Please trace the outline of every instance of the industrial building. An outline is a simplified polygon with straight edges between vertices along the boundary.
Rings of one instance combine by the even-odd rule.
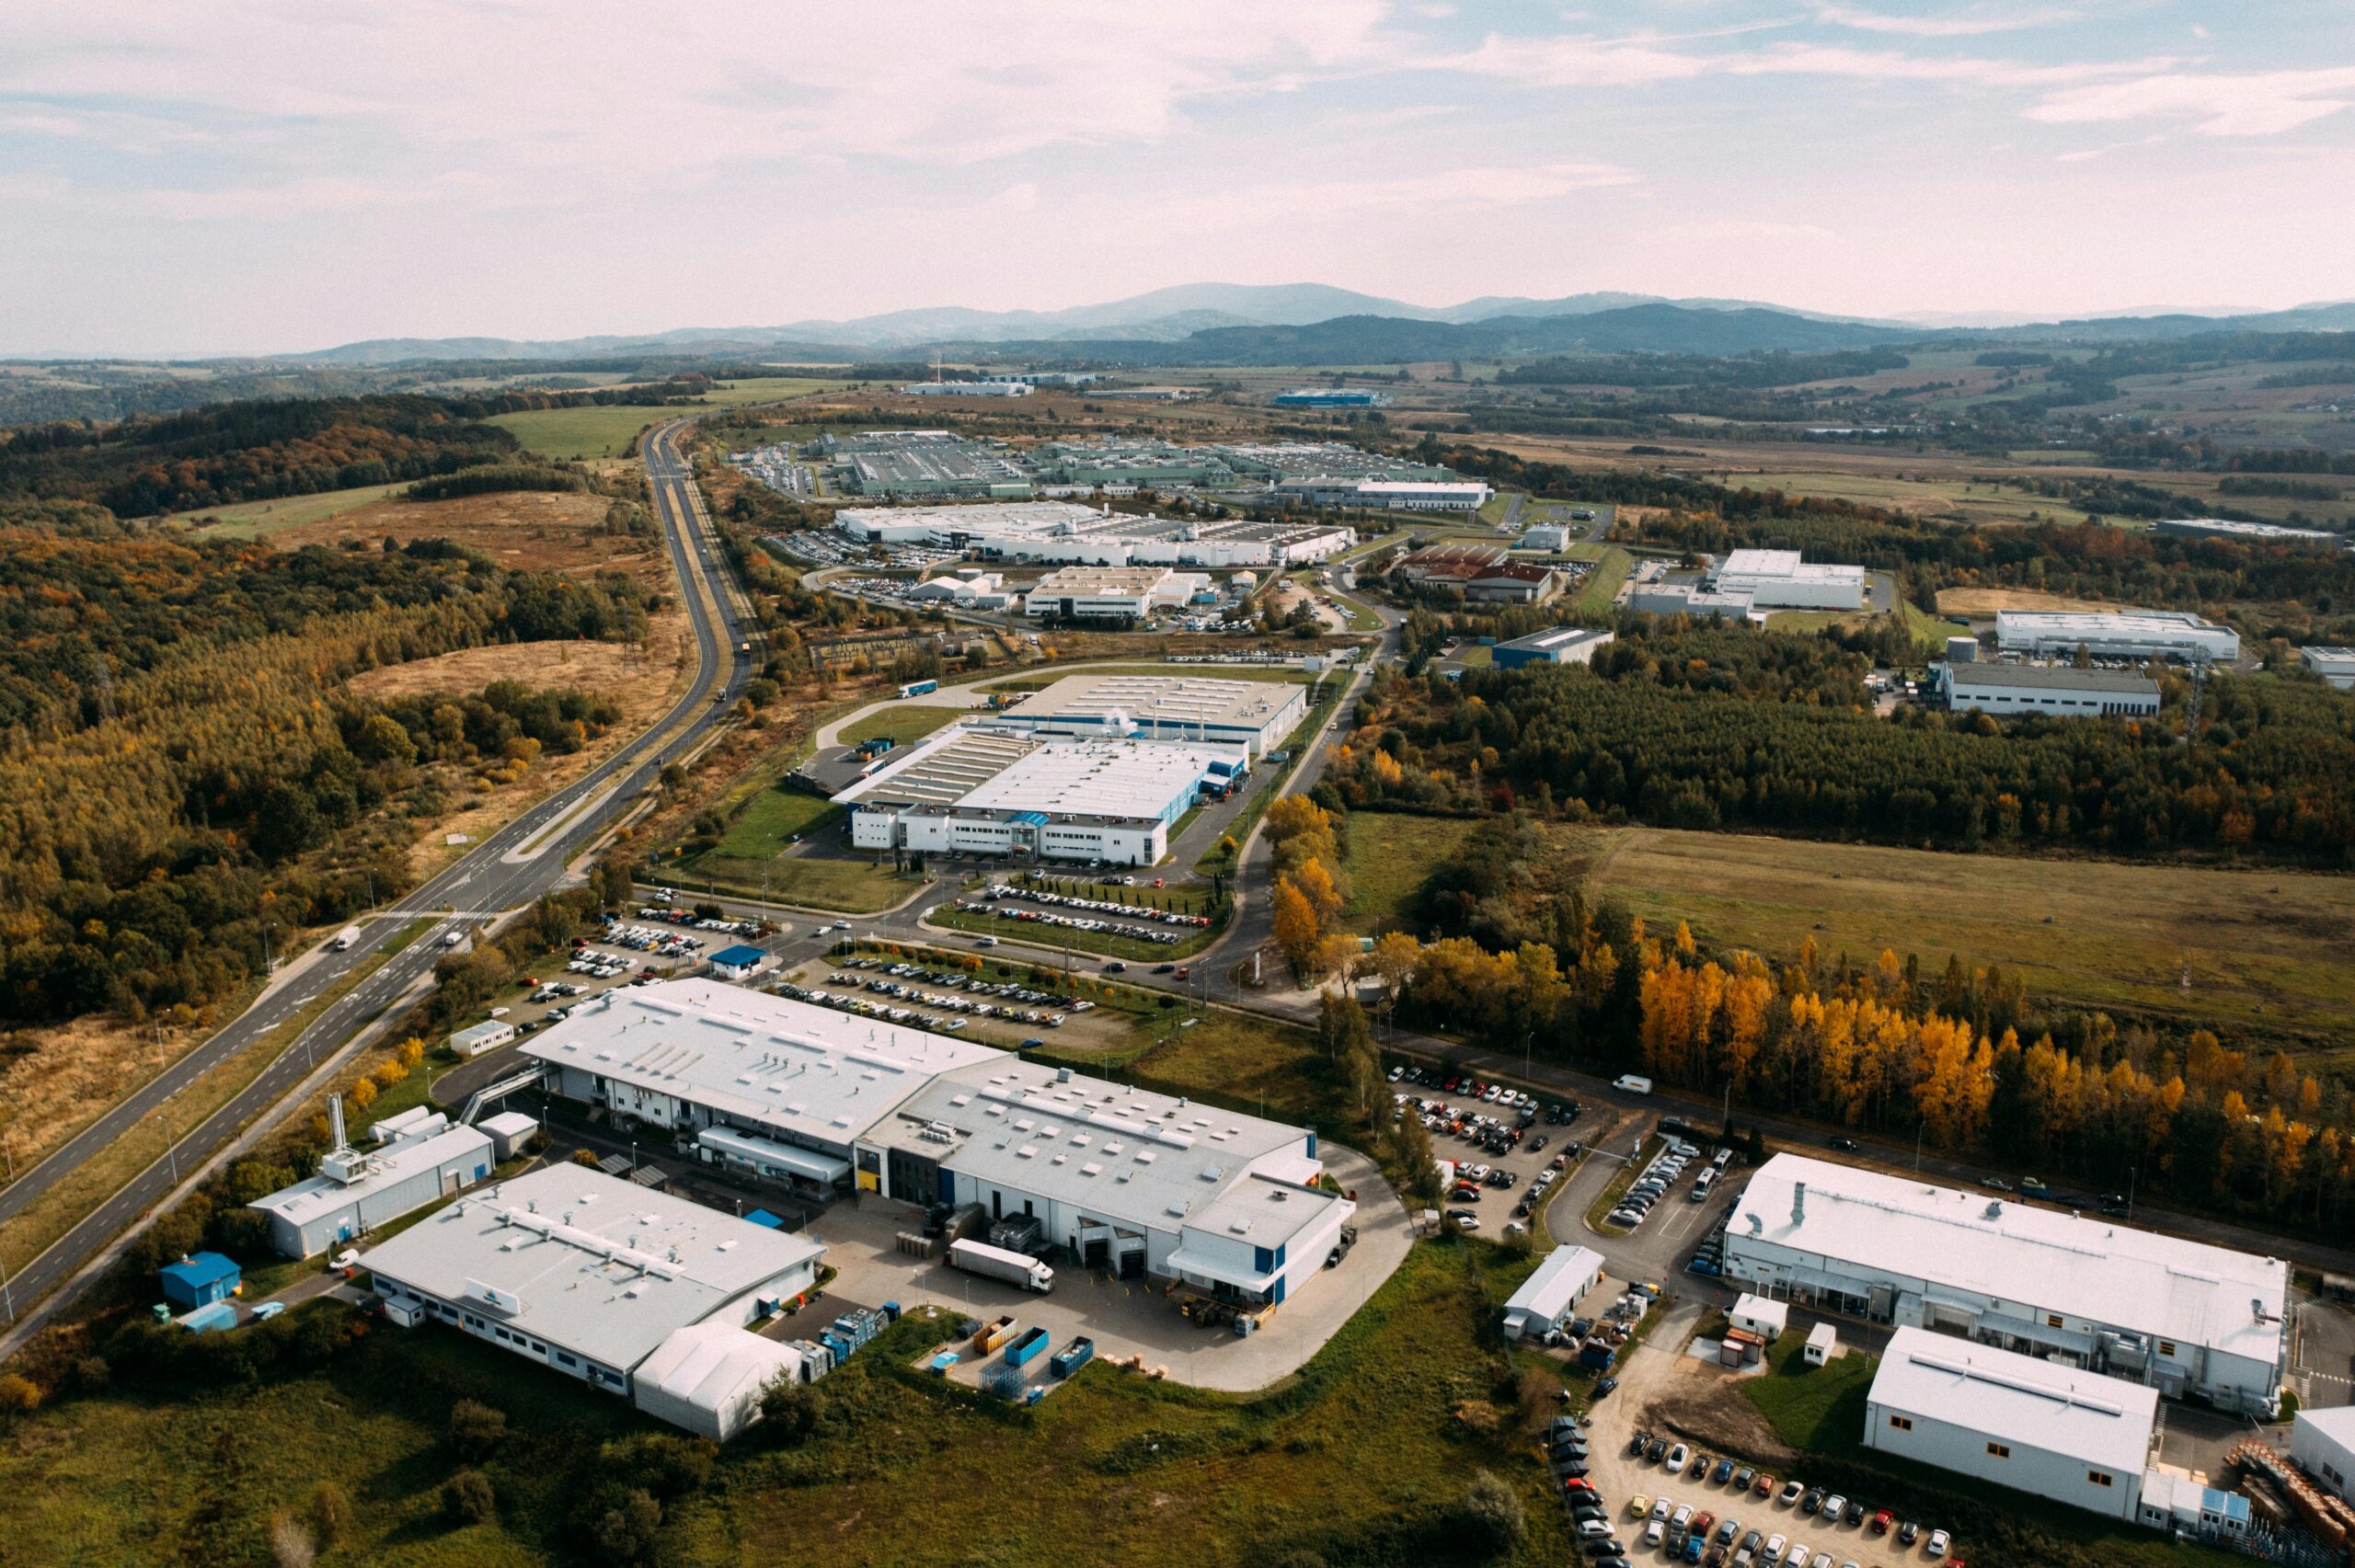
[[[2278,1409],[2287,1336],[2287,1264],[2048,1208],[1786,1153],[1775,1156],[1752,1177],[1726,1230],[1724,1272],[1729,1286],[1897,1327],[1924,1327],[2153,1386],[2169,1397],[2198,1396],[2226,1411],[2269,1420]]]
[[[970,552],[985,559],[1110,567],[1281,567],[1320,561],[1355,544],[1355,531],[1340,526],[1236,519],[1208,521],[1122,514],[1060,499],[995,504],[945,505],[900,509],[852,508],[837,513],[836,528],[852,541],[915,544]]]
[[[1615,640],[1615,632],[1607,628],[1557,627],[1496,644],[1491,651],[1494,669],[1512,670],[1534,663],[1591,663],[1596,651]]]
[[[1026,454],[1040,484],[1084,488],[1191,488],[1233,484],[1235,475],[1212,452],[1155,439],[1102,437],[1050,441]]]
[[[825,464],[833,488],[854,494],[897,498],[951,497],[1020,498],[1032,495],[1032,480],[1025,466],[1007,450],[944,430],[883,430],[821,437],[811,455]]]
[[[1026,614],[1034,619],[1143,621],[1155,610],[1179,607],[1210,583],[1207,575],[1178,572],[1165,567],[1110,567],[1074,566],[1062,567],[1040,579],[1024,597]]]
[[[1682,614],[1696,619],[1718,618],[1729,621],[1747,621],[1761,618],[1752,595],[1746,590],[1717,591],[1692,582],[1670,583],[1662,579],[1632,584],[1626,601],[1626,608],[1637,612],[1664,616]]]
[[[1278,746],[1308,716],[1307,687],[1289,681],[1255,681],[1186,675],[1078,674],[1064,677],[992,715],[990,722],[1045,735],[1097,736],[1129,735],[1245,748],[1254,761]]]
[[[1951,662],[1936,668],[1933,675],[1946,707],[1957,713],[1974,709],[1993,715],[2039,714],[2048,716],[2112,717],[2151,715],[2161,711],[2160,689],[2155,681],[2136,672],[2108,670],[2080,670],[2071,666]]]
[[[1016,379],[998,380],[939,381],[902,385],[900,390],[903,395],[928,396],[1016,397],[1030,395],[1035,389],[1028,381]]]
[[[975,1042],[874,1022],[846,1013],[699,979],[607,992],[521,1047],[523,1055],[540,1061],[548,1093],[610,1112],[626,1122],[668,1132],[712,1163],[725,1162],[703,1139],[706,1133],[734,1134],[730,1152],[756,1150],[782,1173],[770,1179],[826,1193],[853,1184],[873,1188],[872,1172],[855,1159],[855,1144],[917,1085],[951,1068],[997,1059],[1003,1053]]]
[[[467,1058],[482,1054],[509,1043],[516,1037],[517,1028],[501,1019],[490,1019],[454,1033],[449,1036],[448,1045],[456,1055]]]
[[[2350,545],[2347,536],[2328,531],[2260,522],[2208,518],[2200,519],[2161,520],[2151,524],[2151,532],[2163,536],[2188,538],[2218,538],[2247,543],[2275,543],[2342,548]]]
[[[2338,690],[2355,689],[2355,647],[2306,647],[2300,650],[2301,660],[2304,668]]]
[[[1062,738],[1000,727],[989,720],[945,730],[890,760],[833,797],[852,804],[851,841],[856,848],[928,853],[955,853],[1150,865],[1166,856],[1168,827],[1206,795],[1224,795],[1247,776],[1249,754],[1243,747],[1101,735],[1089,738]]]
[[[1340,442],[1269,441],[1217,444],[1207,449],[1236,475],[1272,487],[1288,479],[1454,482],[1461,476],[1445,467],[1387,457]]]
[[[1320,1274],[1354,1206],[1318,1185],[1323,1173],[1315,1131],[1101,1081],[972,1043],[753,991],[690,979],[607,994],[523,1047],[545,1062],[549,1091],[667,1129],[702,1150],[728,1139],[906,1204],[979,1204],[991,1217],[1036,1216],[1049,1245],[1064,1248],[1088,1266],[1159,1278],[1240,1306],[1277,1305]],[[569,1180],[584,1173],[564,1166],[549,1173]]]
[[[235,1261],[216,1252],[199,1252],[165,1266],[159,1271],[160,1288],[167,1304],[190,1310],[235,1298],[242,1288],[241,1268]]]
[[[1592,1289],[1601,1276],[1604,1261],[1599,1253],[1580,1246],[1557,1245],[1513,1293],[1503,1308],[1503,1330],[1508,1338],[1540,1339],[1556,1331],[1570,1317],[1578,1301]]]
[[[1526,529],[1516,543],[1514,548],[1557,553],[1567,549],[1571,542],[1571,531],[1568,526],[1541,524]]]
[[[247,1205],[269,1218],[271,1245],[285,1256],[303,1259],[355,1238],[488,1176],[494,1165],[491,1139],[474,1127],[450,1125],[446,1116],[419,1107],[398,1119],[376,1124],[379,1146],[363,1151],[348,1144],[340,1098],[330,1098],[331,1147],[314,1175]]]
[[[2153,1464],[2143,1473],[2137,1522],[2176,1537],[2226,1543],[2247,1537],[2252,1526],[2251,1498],[2243,1494],[2225,1491],[2188,1471],[2164,1464]]]
[[[1317,1185],[1323,1170],[1315,1132],[1001,1055],[994,1061],[948,1072],[916,1092],[869,1136],[884,1151],[884,1191],[907,1202],[979,1204],[993,1219],[1029,1215],[1040,1220],[1047,1244],[1065,1249],[1086,1266],[1169,1280],[1221,1301],[1251,1308],[1280,1305],[1320,1274],[1355,1206]]]
[[[1509,562],[1477,570],[1457,585],[1467,601],[1534,604],[1548,602],[1564,591],[1565,575],[1549,567],[1530,562]]]
[[[2188,612],[2133,609],[2109,612],[2001,611],[1996,617],[1998,650],[2033,658],[2070,657],[2081,647],[2097,658],[2142,659],[2164,657],[2188,661],[2231,661],[2240,657],[2238,634]]]
[[[1865,569],[1859,566],[1805,563],[1799,551],[1765,549],[1736,549],[1710,574],[1709,588],[1718,593],[1747,593],[1756,606],[1766,608],[1860,609],[1865,603]]]
[[[1272,400],[1274,406],[1285,407],[1333,408],[1371,408],[1384,406],[1390,401],[1388,394],[1372,389],[1339,387],[1336,388],[1298,388],[1277,394]]]
[[[2134,1523],[2139,1517],[2144,1471],[2152,1459],[2157,1429],[2157,1390],[1918,1328],[1901,1327],[1891,1336],[1868,1393],[1865,1442],[1870,1448]]]
[[[760,1395],[773,1380],[798,1375],[798,1354],[751,1332],[748,1326],[812,1288],[822,1245],[575,1164],[543,1168],[471,1195],[364,1254],[389,1320],[405,1328],[437,1321],[625,1398],[649,1413],[722,1440],[756,1417]]]
[[[1371,479],[1326,476],[1302,476],[1281,479],[1272,486],[1280,497],[1297,498],[1315,506],[1416,511],[1475,512],[1495,493],[1486,482],[1456,480]]]
[[[2301,1408],[2295,1415],[2290,1436],[2290,1455],[2326,1492],[2355,1504],[2355,1404],[2323,1408]]]

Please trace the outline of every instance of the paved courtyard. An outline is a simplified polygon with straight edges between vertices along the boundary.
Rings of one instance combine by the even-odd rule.
[[[1093,1338],[1098,1359],[1143,1355],[1147,1368],[1166,1367],[1170,1379],[1232,1392],[1265,1388],[1297,1371],[1378,1288],[1404,1260],[1411,1240],[1408,1215],[1371,1162],[1351,1150],[1327,1145],[1327,1166],[1344,1187],[1357,1191],[1359,1241],[1338,1267],[1327,1269],[1271,1315],[1259,1332],[1239,1338],[1227,1327],[1198,1327],[1187,1322],[1157,1281],[1120,1279],[1064,1264],[1057,1266],[1054,1290],[1045,1297],[951,1268],[943,1260],[911,1257],[897,1251],[896,1235],[919,1228],[921,1210],[871,1196],[833,1206],[806,1232],[828,1247],[825,1262],[839,1271],[826,1291],[830,1299],[871,1307],[894,1299],[906,1310],[928,1301],[987,1322],[1010,1312],[1023,1326],[1044,1325],[1056,1350],[1079,1334]],[[951,1375],[976,1384],[983,1364],[968,1355]]]

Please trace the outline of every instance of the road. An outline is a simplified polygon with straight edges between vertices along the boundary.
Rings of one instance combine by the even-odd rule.
[[[557,887],[572,855],[597,838],[654,782],[664,760],[687,750],[719,723],[751,675],[751,659],[736,651],[741,637],[733,590],[676,440],[685,419],[649,431],[645,459],[655,506],[695,631],[697,669],[685,694],[655,726],[573,784],[525,811],[433,878],[366,922],[363,938],[346,953],[319,952],[269,988],[257,1003],[0,1191],[0,1221],[17,1215],[104,1149],[144,1137],[155,1148],[155,1161],[37,1258],[10,1261],[6,1302],[12,1331],[0,1354],[66,1303],[73,1292],[52,1293],[236,1136],[429,977],[448,939]],[[421,915],[435,922],[321,1013],[246,1087],[174,1145],[146,1123],[158,1108],[350,979]]]

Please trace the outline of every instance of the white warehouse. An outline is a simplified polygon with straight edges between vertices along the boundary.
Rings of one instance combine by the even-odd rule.
[[[992,721],[1042,734],[1068,734],[1076,737],[1130,735],[1246,748],[1254,760],[1279,747],[1308,715],[1307,688],[1298,683],[1187,676],[1082,674],[1067,676],[991,716]]]
[[[1043,577],[1025,596],[1026,613],[1033,619],[1047,618],[1143,621],[1157,609],[1177,608],[1210,584],[1206,574],[1176,572],[1165,567],[1069,566]]]
[[[1720,594],[1748,593],[1756,606],[1773,608],[1859,609],[1864,605],[1865,570],[1861,566],[1804,563],[1799,551],[1747,548],[1731,551],[1711,576],[1710,589]]]
[[[1540,1339],[1558,1330],[1574,1310],[1577,1303],[1600,1279],[1604,1262],[1600,1254],[1580,1246],[1557,1245],[1509,1299],[1503,1310],[1503,1329],[1508,1338]]]
[[[2144,1471],[2151,1460],[2157,1426],[2157,1390],[1915,1328],[1899,1328],[1886,1349],[1869,1391],[1864,1441],[1868,1448],[2133,1523],[2138,1517]]]
[[[1974,709],[1994,715],[2034,714],[2061,717],[2139,716],[2155,715],[2161,710],[2161,695],[2156,682],[2136,672],[2105,670],[2079,670],[2073,667],[1950,662],[1937,668],[1936,678],[1947,707],[1956,713]]]
[[[2139,610],[2105,612],[2001,611],[1995,618],[1999,650],[2033,658],[2069,657],[2082,647],[2094,658],[2141,659],[2161,657],[2228,662],[2239,658],[2238,634],[2189,612]]]
[[[1751,1179],[1726,1232],[1725,1276],[1729,1286],[1900,1327],[1927,1327],[2032,1356],[2065,1358],[2088,1369],[2153,1386],[2169,1397],[2199,1396],[2226,1411],[2269,1420],[2277,1411],[2286,1354],[2288,1270],[2285,1263],[1993,1196],[1786,1153],[1775,1156]]]
[[[771,1381],[799,1375],[798,1353],[751,1332],[748,1326],[812,1288],[822,1245],[573,1164],[546,1167],[470,1196],[364,1254],[390,1321],[407,1328],[439,1322],[635,1402],[650,1414],[721,1441],[755,1418],[760,1395]]]
[[[451,1126],[446,1116],[419,1108],[375,1126],[379,1147],[364,1150],[350,1148],[346,1139],[341,1102],[330,1101],[332,1144],[316,1174],[247,1205],[269,1218],[271,1244],[285,1256],[303,1259],[361,1237],[370,1230],[489,1176],[494,1165],[491,1139],[474,1127]]]
[[[2290,1439],[2290,1453],[2303,1470],[2328,1494],[2355,1504],[2355,1404],[2315,1409],[2301,1409],[2294,1418]]]

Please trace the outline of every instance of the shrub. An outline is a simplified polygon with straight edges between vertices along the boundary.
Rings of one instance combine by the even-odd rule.
[[[1466,1538],[1493,1556],[1518,1547],[1527,1534],[1527,1518],[1520,1497],[1505,1482],[1486,1470],[1476,1471],[1464,1494],[1462,1508]]]
[[[324,1550],[332,1550],[347,1539],[353,1522],[352,1505],[344,1492],[334,1482],[321,1481],[314,1488],[311,1502],[312,1520],[319,1545]]]
[[[442,1486],[442,1501],[445,1511],[457,1523],[469,1525],[488,1522],[496,1516],[495,1495],[489,1480],[480,1471],[469,1469],[455,1472]]]
[[[504,1413],[471,1399],[460,1399],[451,1409],[448,1430],[451,1442],[462,1458],[477,1463],[488,1458],[506,1436],[507,1420]]]
[[[278,1568],[310,1568],[316,1556],[316,1549],[304,1527],[288,1511],[281,1509],[271,1514],[269,1523],[269,1538],[272,1560]]]
[[[764,1391],[760,1401],[760,1433],[766,1441],[779,1447],[798,1447],[810,1436],[822,1414],[824,1397],[816,1386],[787,1377],[781,1377]]]
[[[644,1562],[651,1551],[661,1519],[661,1506],[645,1489],[633,1489],[600,1517],[594,1531],[594,1543],[601,1558],[610,1563],[625,1565]]]
[[[0,1415],[20,1415],[31,1413],[39,1407],[42,1397],[40,1389],[29,1379],[17,1373],[0,1374]]]

